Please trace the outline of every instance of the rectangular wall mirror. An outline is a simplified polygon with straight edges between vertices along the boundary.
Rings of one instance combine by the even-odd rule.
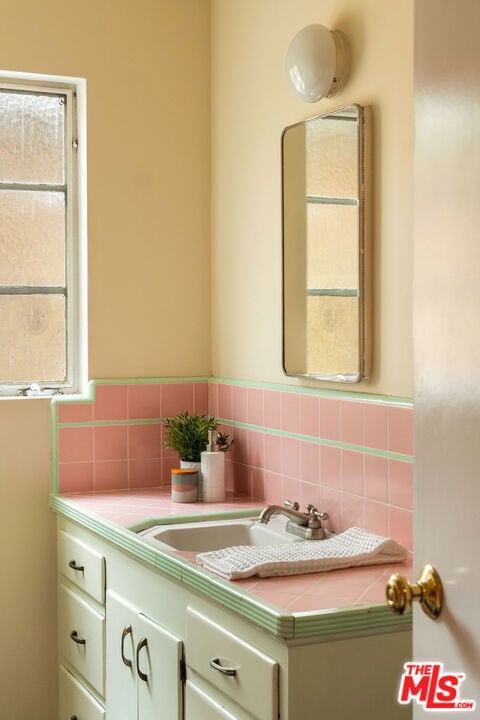
[[[366,319],[367,315],[365,229],[365,109],[358,105],[351,106],[286,127],[282,136],[283,203],[283,366],[286,374],[339,382],[359,383],[366,375]]]

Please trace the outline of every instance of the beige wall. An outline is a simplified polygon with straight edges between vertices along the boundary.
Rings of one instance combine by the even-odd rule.
[[[411,225],[413,126],[412,122],[413,0],[321,0],[243,0],[239,2],[212,0],[212,198],[213,288],[212,292],[213,374],[220,376],[299,384],[282,376],[281,364],[281,199],[280,136],[284,126],[353,102],[372,106],[374,141],[374,346],[372,379],[348,389],[389,395],[412,396],[411,263],[412,250]],[[351,77],[341,97],[309,105],[296,98],[285,80],[284,62],[286,50],[295,32],[313,21],[344,30],[350,41],[353,56]]]
[[[412,0],[296,0],[212,0],[213,99],[211,144],[214,174],[210,196],[209,77],[209,0],[82,0],[0,0],[0,66],[6,70],[86,77],[88,108],[89,305],[90,377],[117,377],[204,374],[281,382],[281,307],[280,136],[283,126],[352,101],[373,105],[375,140],[375,367],[372,381],[356,388],[386,394],[411,395],[410,265],[412,126],[411,110]],[[54,522],[49,510],[48,402],[41,400],[0,400],[0,555],[3,572],[0,612],[5,668],[1,678],[2,718],[48,720],[55,718],[55,563]],[[344,29],[352,42],[354,71],[342,98],[309,106],[296,99],[285,82],[283,67],[285,51],[295,31],[313,21]],[[210,280],[209,227],[209,197],[213,221],[212,284]],[[213,344],[210,340],[210,284],[212,307]]]
[[[85,77],[87,81],[90,377],[113,377],[210,374],[209,208],[209,0],[107,0],[0,0],[0,67],[5,70]],[[46,400],[0,400],[0,527],[2,582],[0,597],[0,633],[4,663],[0,681],[1,713],[3,720],[53,720],[56,715],[56,607],[54,519],[49,510],[49,404]]]

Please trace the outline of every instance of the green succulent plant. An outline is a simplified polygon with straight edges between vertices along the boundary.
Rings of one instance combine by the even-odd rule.
[[[164,442],[165,446],[179,454],[181,460],[198,463],[201,459],[201,454],[206,448],[208,440],[208,430],[217,431],[219,422],[212,416],[208,416],[195,413],[190,415],[187,410],[175,417],[165,419],[166,430]],[[229,435],[218,433],[218,444],[221,451],[226,452],[233,445],[233,440],[229,441]]]

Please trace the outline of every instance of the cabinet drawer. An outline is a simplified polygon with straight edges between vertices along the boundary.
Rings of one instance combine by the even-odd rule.
[[[187,614],[186,641],[186,665],[190,668],[260,720],[276,720],[278,716],[278,663],[232,633],[192,609],[188,607]],[[233,674],[223,674],[220,669],[231,668]],[[217,665],[217,669],[212,667],[212,663]]]
[[[72,716],[80,720],[104,720],[105,716],[105,710],[81,684],[75,679],[71,673],[62,666],[60,672],[59,720],[71,720]]]
[[[59,602],[59,639],[60,651],[64,658],[104,697],[104,617],[75,593],[63,585],[60,585]]]
[[[188,679],[185,688],[185,720],[240,720],[237,716],[233,714],[217,703],[193,683]]]
[[[101,554],[64,531],[60,530],[58,534],[58,570],[73,583],[97,601],[104,604],[105,600],[105,559]]]

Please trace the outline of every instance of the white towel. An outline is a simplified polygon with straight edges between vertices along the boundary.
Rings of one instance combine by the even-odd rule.
[[[201,553],[196,556],[197,562],[206,568],[228,579],[241,579],[256,575],[262,577],[302,574],[357,566],[401,562],[407,558],[408,551],[394,540],[376,535],[362,528],[352,527],[346,531],[323,540],[294,542],[289,544],[258,546],[236,546],[214,551]]]

